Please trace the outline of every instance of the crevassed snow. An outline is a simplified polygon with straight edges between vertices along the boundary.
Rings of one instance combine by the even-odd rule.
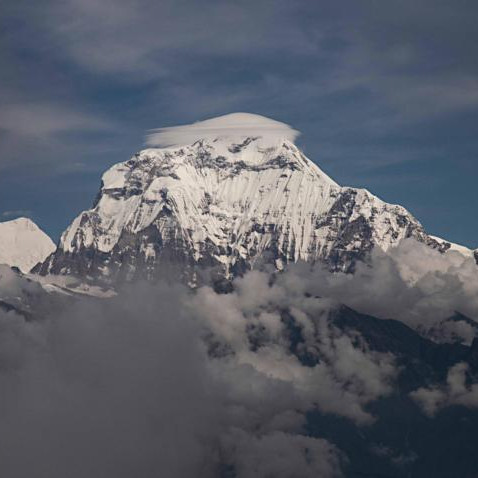
[[[0,264],[4,264],[17,267],[23,272],[29,272],[37,263],[42,262],[55,250],[55,245],[48,235],[41,230],[34,222],[27,218],[19,218],[17,219],[0,223]]]
[[[207,236],[212,242],[226,246],[232,233],[239,239],[249,232],[253,222],[277,224],[290,222],[293,234],[304,239],[297,242],[295,253],[300,254],[307,246],[308,237],[313,234],[311,216],[318,216],[330,208],[340,187],[297,149],[295,145],[287,140],[278,141],[275,147],[264,150],[253,140],[236,151],[234,142],[210,141],[174,149],[149,149],[142,151],[130,161],[114,166],[103,175],[103,194],[95,209],[88,216],[80,215],[63,235],[61,243],[65,251],[74,251],[80,243],[84,247],[94,247],[103,252],[110,252],[125,229],[137,233],[151,224],[165,204],[174,204],[175,212],[184,230],[192,230],[193,241],[203,241]],[[206,216],[204,201],[210,198]],[[142,193],[132,194],[134,187]],[[117,188],[125,188],[118,195]]]
[[[230,266],[237,256],[248,259],[270,248],[272,240],[287,260],[314,260],[329,257],[335,247],[346,251],[360,250],[364,245],[362,236],[350,237],[342,246],[335,244],[342,239],[338,236],[343,213],[339,211],[327,219],[331,209],[341,197],[351,191],[349,222],[365,219],[371,226],[371,241],[385,250],[407,236],[409,229],[400,223],[400,217],[407,217],[419,228],[419,224],[403,207],[387,204],[364,189],[342,188],[311,161],[288,139],[280,139],[273,147],[263,148],[257,138],[248,138],[239,143],[230,138],[198,141],[191,145],[173,148],[152,148],[141,151],[128,161],[114,166],[103,175],[103,185],[99,202],[95,208],[79,215],[62,237],[61,249],[70,254],[90,247],[109,254],[125,234],[138,234],[154,223],[163,237],[168,235],[157,215],[165,208],[171,209],[180,226],[183,238],[196,260],[200,259],[205,242],[212,244],[219,250],[214,257],[218,262]],[[151,245],[145,244],[139,249],[147,259],[154,258]]]

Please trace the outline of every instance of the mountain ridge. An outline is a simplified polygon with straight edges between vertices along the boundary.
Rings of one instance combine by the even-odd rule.
[[[92,208],[81,213],[61,236],[58,249],[34,271],[43,274],[73,275],[96,281],[109,283],[137,278],[153,279],[169,264],[179,265],[185,280],[193,284],[198,282],[197,268],[212,270],[215,277],[230,279],[267,262],[280,271],[290,263],[299,261],[325,263],[331,270],[352,272],[356,261],[365,259],[375,246],[385,251],[406,238],[412,238],[442,252],[461,248],[444,240],[427,234],[420,222],[402,206],[386,203],[365,189],[340,186],[307,157],[293,142],[298,133],[287,125],[255,115],[237,113],[181,127],[166,128],[150,135],[149,143],[160,147],[144,149],[128,160],[114,165],[103,174],[100,190]]]
[[[352,271],[355,260],[362,260],[376,245],[385,250],[408,236],[444,252],[449,246],[427,235],[420,223],[401,206],[387,204],[366,190],[340,187],[288,140],[279,141],[275,148],[261,148],[258,138],[246,138],[240,143],[217,140],[202,140],[185,147],[149,149],[143,150],[128,161],[115,165],[103,175],[101,189],[93,208],[80,214],[62,236],[58,248],[36,271],[42,274],[72,274],[102,280],[131,279],[139,274],[151,278],[164,259],[178,262],[192,271],[196,265],[218,268],[220,276],[233,277],[253,267],[255,263],[265,259],[281,271],[290,261],[324,262],[333,270]]]

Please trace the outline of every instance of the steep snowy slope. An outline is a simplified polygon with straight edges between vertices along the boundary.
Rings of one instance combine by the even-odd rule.
[[[0,223],[0,264],[5,264],[18,267],[22,272],[28,272],[34,266],[40,262],[44,261],[55,249],[55,244],[34,222],[27,218],[20,218]]]
[[[143,150],[128,161],[115,165],[103,175],[101,189],[93,208],[80,214],[62,236],[59,248],[37,271],[43,274],[68,274],[112,281],[140,276],[153,277],[168,263],[180,264],[185,275],[192,278],[196,265],[214,267],[220,277],[230,277],[267,261],[280,270],[288,263],[302,260],[311,262],[323,261],[333,270],[350,270],[357,259],[364,258],[375,245],[385,250],[406,237],[412,237],[439,249],[446,247],[427,235],[418,221],[401,206],[387,204],[364,189],[342,188],[325,174],[291,142],[296,133],[283,124],[254,115],[236,114],[189,126],[182,130],[168,129],[152,139],[157,143],[177,145]],[[180,145],[185,141],[195,141],[191,144]]]

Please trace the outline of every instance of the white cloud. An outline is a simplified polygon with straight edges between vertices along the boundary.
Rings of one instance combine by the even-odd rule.
[[[218,294],[206,286],[193,293],[180,287],[131,285],[117,297],[107,301],[81,301],[40,322],[26,322],[17,313],[0,311],[0,385],[5,392],[0,417],[0,438],[10,445],[0,450],[0,472],[9,478],[8,470],[16,469],[26,477],[34,466],[39,476],[63,476],[118,477],[134,475],[183,477],[196,476],[212,477],[219,462],[233,467],[238,477],[286,476],[290,465],[303,476],[339,476],[342,453],[328,441],[306,435],[306,413],[313,410],[346,418],[361,427],[374,423],[375,417],[367,405],[394,392],[399,371],[394,355],[373,351],[358,332],[336,328],[328,313],[337,302],[319,296],[348,300],[362,307],[387,312],[387,303],[399,318],[418,328],[422,316],[425,324],[435,324],[434,314],[456,303],[471,305],[476,285],[468,289],[464,277],[477,272],[460,255],[430,255],[415,243],[406,242],[389,256],[374,255],[374,269],[363,265],[355,276],[335,274],[301,265],[275,276],[255,271],[236,281],[233,293]],[[448,372],[447,384],[418,389],[411,395],[430,416],[449,404],[478,407],[478,387],[466,382],[466,364],[458,364]],[[22,280],[7,267],[1,277],[2,298],[38,295],[37,284]],[[401,465],[413,461],[414,456],[387,451],[392,462]],[[294,343],[287,322],[292,320],[300,339]],[[422,277],[421,270],[427,266],[434,270]],[[280,449],[278,461],[269,458]],[[71,475],[72,462],[79,472]],[[42,431],[46,426],[50,433],[45,437]]]
[[[288,390],[288,395],[294,397],[296,409],[304,411],[316,407],[324,413],[330,413],[346,417],[361,425],[371,424],[375,418],[364,409],[368,403],[391,393],[397,372],[392,355],[371,351],[358,335],[348,335],[331,325],[328,319],[331,301],[317,298],[305,298],[300,279],[287,273],[278,276],[276,284],[270,284],[270,275],[260,272],[251,272],[235,282],[235,292],[220,296],[208,287],[201,288],[192,299],[191,311],[212,333],[215,339],[229,351],[225,381],[237,381],[237,369],[250,370],[250,375],[263,382],[263,386],[281,386]],[[280,313],[283,309],[289,309],[296,324],[300,327],[303,341],[300,347],[318,362],[314,365],[306,367],[291,350],[290,335]],[[258,343],[257,349],[251,347],[251,343]],[[361,347],[356,346],[357,341],[361,341]],[[229,387],[237,386],[230,382]]]
[[[147,136],[147,144],[151,146],[167,147],[168,146],[190,144],[201,139],[214,139],[222,137],[235,138],[239,139],[245,137],[259,137],[264,139],[268,143],[283,139],[287,139],[293,141],[300,133],[286,124],[259,115],[247,113],[232,113],[226,115],[186,125],[162,128],[156,130]]]
[[[401,242],[397,247],[389,249],[385,255],[378,248],[374,249],[369,263],[358,263],[354,275],[339,273],[332,274],[320,267],[311,267],[300,265],[291,267],[288,280],[300,284],[312,294],[335,299],[360,312],[383,318],[390,318],[400,320],[422,333],[431,335],[437,340],[447,341],[456,337],[467,343],[471,342],[478,327],[478,268],[473,257],[468,257],[453,251],[443,254],[412,239],[408,239]],[[476,328],[462,321],[443,321],[454,315],[458,311],[476,322]]]
[[[140,476],[144,477],[163,476],[180,478],[217,476],[219,462],[234,466],[242,478],[251,478],[273,467],[276,476],[286,476],[268,460],[274,448],[280,449],[284,462],[302,471],[301,476],[340,477],[339,451],[325,440],[304,436],[304,407],[300,410],[303,401],[291,383],[260,372],[250,365],[233,358],[210,359],[206,354],[200,338],[208,329],[209,324],[190,314],[197,304],[186,290],[178,286],[131,284],[123,295],[107,301],[82,300],[64,307],[51,307],[44,321],[26,321],[16,313],[0,311],[0,386],[4,391],[0,415],[0,464],[0,474],[6,478],[32,475],[51,478],[66,476],[99,478]],[[0,287],[2,297],[21,296],[25,285],[30,296],[40,292],[6,267]],[[237,316],[243,327],[248,324],[245,316]]]
[[[212,386],[205,367],[205,358],[197,341],[194,324],[182,315],[177,298],[182,291],[173,288],[151,290],[137,287],[134,300],[97,303],[81,302],[54,315],[51,308],[44,321],[25,322],[17,313],[0,311],[0,385],[3,391],[0,415],[0,475],[7,478],[34,475],[40,477],[154,477],[161,476],[176,477],[213,476],[214,456],[211,446],[218,422],[218,399],[209,395]],[[11,274],[8,287],[13,291],[15,278]]]
[[[449,369],[445,385],[438,385],[427,388],[420,388],[409,395],[421,406],[425,414],[431,417],[435,416],[438,411],[445,407],[455,405],[459,405],[471,408],[478,408],[478,383],[467,384],[468,363],[460,362]]]

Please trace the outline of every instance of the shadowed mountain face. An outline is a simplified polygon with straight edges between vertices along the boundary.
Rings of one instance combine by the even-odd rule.
[[[188,282],[197,282],[196,271],[204,267],[215,268],[218,277],[232,278],[267,262],[280,271],[289,263],[300,261],[325,263],[331,270],[352,271],[357,260],[363,260],[375,246],[385,251],[405,238],[410,237],[445,252],[451,244],[428,236],[418,221],[402,207],[385,203],[366,190],[341,187],[326,175],[289,140],[275,138],[273,143],[264,144],[261,137],[201,139],[187,146],[143,150],[126,162],[114,166],[103,175],[101,189],[93,208],[80,214],[62,236],[58,249],[35,271],[44,274],[67,274],[109,283],[137,278],[154,279],[167,263],[182,265],[184,275]]]
[[[414,331],[398,321],[378,319],[358,313],[342,306],[331,315],[331,322],[342,330],[358,331],[372,350],[392,353],[400,370],[397,380],[397,387],[394,393],[371,404],[369,408],[377,418],[375,423],[359,429],[349,421],[315,411],[308,415],[308,431],[313,435],[319,434],[334,443],[348,455],[345,476],[350,477],[409,477],[418,478],[430,476],[447,478],[451,476],[478,477],[478,460],[475,437],[478,424],[478,410],[457,405],[448,407],[433,416],[425,416],[411,396],[415,389],[433,384],[446,382],[448,370],[459,363],[466,364],[469,372],[468,380],[478,377],[478,339],[469,347],[457,344],[437,344],[420,336]]]
[[[417,332],[400,322],[392,319],[386,320],[359,313],[345,306],[335,306],[327,314],[326,325],[338,337],[353,337],[354,349],[393,357],[397,373],[395,377],[393,391],[378,398],[364,408],[374,416],[373,421],[361,425],[339,413],[326,413],[320,406],[308,412],[306,428],[309,436],[325,438],[345,453],[346,457],[342,464],[344,476],[352,478],[358,477],[419,478],[430,476],[445,478],[452,476],[474,477],[478,475],[478,458],[476,454],[475,433],[478,423],[478,410],[457,404],[451,404],[431,416],[426,415],[413,396],[417,389],[445,385],[449,379],[449,370],[458,365],[467,368],[467,382],[475,381],[478,376],[478,338],[469,346],[458,344],[438,344],[421,336]],[[296,356],[305,367],[313,368],[327,363],[330,357],[322,352],[319,344],[325,340],[324,333],[317,328],[313,342],[305,337],[303,323],[297,311],[284,308],[281,312],[282,323],[286,324],[290,341],[290,352]],[[251,348],[259,350],[263,345],[256,331],[252,329],[249,338]],[[318,324],[325,318],[318,316],[313,319]],[[217,348],[211,348],[211,354],[217,353]],[[344,360],[343,355],[338,355],[337,360]],[[235,476],[227,473],[223,477]]]

